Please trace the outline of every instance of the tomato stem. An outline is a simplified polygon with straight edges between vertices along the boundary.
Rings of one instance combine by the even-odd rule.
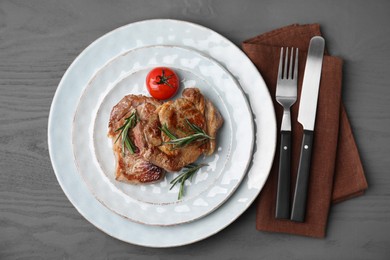
[[[165,84],[172,88],[175,88],[167,81],[175,75],[172,74],[168,76],[165,76],[165,71],[163,68],[162,73],[162,75],[160,75],[156,76],[156,80],[160,80],[155,83],[160,85],[162,84]]]

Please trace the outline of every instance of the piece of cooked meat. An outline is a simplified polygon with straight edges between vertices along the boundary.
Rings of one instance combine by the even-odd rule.
[[[211,155],[214,151],[216,146],[216,142],[215,138],[218,130],[223,124],[223,119],[219,112],[209,100],[205,98],[197,88],[188,88],[183,91],[182,97],[175,100],[168,101],[162,104],[157,110],[157,114],[153,112],[145,107],[137,110],[144,111],[140,114],[140,121],[133,130],[135,144],[138,148],[142,157],[146,160],[168,171],[177,171],[187,165],[196,161],[201,154]],[[212,140],[196,141],[182,148],[176,148],[169,144],[164,144],[170,139],[160,131],[161,125],[166,125],[169,130],[178,138],[184,137],[190,135],[192,131],[186,120],[204,130],[207,134],[213,138]],[[150,113],[144,112],[149,111]]]
[[[144,119],[144,123],[148,121],[147,116],[150,114],[156,114],[155,110],[161,103],[153,98],[147,97],[140,95],[127,95],[116,105],[113,108],[110,115],[108,136],[113,140],[113,149],[116,159],[116,174],[115,176],[116,180],[135,184],[140,183],[148,183],[155,182],[163,178],[165,171],[161,168],[144,159],[141,155],[138,148],[134,154],[132,154],[126,149],[123,155],[121,137],[116,143],[115,141],[120,133],[117,129],[121,127],[125,122],[125,119],[129,117],[134,111],[137,111],[137,115]],[[134,129],[128,132],[131,140],[135,140]],[[158,134],[160,133],[157,125],[156,127]],[[153,140],[147,140],[153,143]],[[146,116],[145,113],[149,113]]]
[[[200,111],[204,114],[206,121],[206,133],[210,136],[214,138],[210,140],[205,144],[207,144],[207,148],[204,152],[205,155],[211,155],[215,151],[216,145],[216,136],[219,129],[223,123],[223,119],[220,113],[210,100],[204,97],[201,93],[199,89],[195,88],[188,88],[183,91],[182,96],[196,105],[199,111]]]

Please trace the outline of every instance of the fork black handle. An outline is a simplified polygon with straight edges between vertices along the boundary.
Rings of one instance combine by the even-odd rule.
[[[311,157],[312,151],[313,135],[313,131],[308,130],[304,130],[304,134],[301,149],[300,159],[299,164],[297,177],[294,195],[294,198],[291,215],[291,220],[299,222],[304,222],[306,211],[306,206],[308,186],[310,170]]]
[[[291,131],[281,131],[280,151],[279,164],[278,180],[277,191],[277,196],[275,217],[279,219],[290,219],[290,178],[291,144]]]

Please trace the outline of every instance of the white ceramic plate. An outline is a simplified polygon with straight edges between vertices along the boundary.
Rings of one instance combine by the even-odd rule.
[[[85,49],[76,59],[65,73],[58,87],[51,106],[48,129],[48,141],[51,160],[57,178],[66,195],[79,212],[89,221],[98,228],[116,238],[134,244],[151,247],[170,247],[183,245],[199,241],[216,233],[230,224],[246,210],[260,192],[268,176],[274,156],[276,144],[276,123],[272,101],[262,77],[244,53],[236,46],[228,40],[214,31],[198,25],[186,22],[173,20],[148,20],[127,25],[117,29],[101,37]],[[253,153],[253,159],[245,176],[238,188],[226,202],[211,214],[192,222],[184,224],[171,226],[152,226],[136,223],[120,216],[101,204],[92,194],[78,171],[74,161],[72,141],[72,127],[77,105],[87,85],[95,74],[112,60],[124,53],[137,48],[162,44],[181,46],[195,49],[215,59],[231,73],[239,83],[246,95],[252,108],[255,125],[255,147]]]
[[[135,222],[151,225],[167,226],[189,222],[204,216],[217,208],[234,192],[245,174],[251,158],[254,139],[252,114],[242,91],[233,77],[219,63],[194,50],[181,47],[160,45],[134,49],[115,58],[96,73],[86,87],[77,107],[72,134],[75,159],[80,173],[97,199],[111,210]],[[224,126],[218,131],[217,149],[213,155],[199,158],[198,163],[204,163],[208,165],[200,169],[191,182],[187,182],[185,197],[178,202],[178,185],[171,189],[169,182],[180,173],[168,173],[162,181],[147,185],[132,185],[115,180],[115,159],[112,149],[112,141],[107,136],[110,113],[112,109],[125,95],[132,94],[148,95],[145,85],[146,74],[155,66],[163,66],[173,68],[182,80],[181,87],[198,87],[205,96],[213,102],[220,111],[224,120]]]

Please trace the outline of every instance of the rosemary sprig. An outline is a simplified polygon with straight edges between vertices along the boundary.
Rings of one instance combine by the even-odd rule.
[[[194,133],[185,137],[179,138],[178,138],[171,132],[170,132],[165,123],[161,129],[171,140],[167,142],[164,143],[167,144],[173,144],[175,148],[180,148],[186,146],[191,143],[195,141],[201,141],[209,139],[214,139],[214,138],[206,134],[203,129],[202,129],[196,125],[191,123],[190,121],[186,119],[186,122],[193,131]]]
[[[159,129],[163,132],[172,140],[174,140],[178,138],[171,132],[169,130],[166,124],[165,124]]]
[[[136,126],[138,119],[136,112],[134,111],[129,117],[125,119],[125,122],[122,126],[115,130],[115,132],[121,131],[117,138],[115,141],[115,144],[119,139],[121,136],[122,146],[122,151],[123,157],[125,154],[125,148],[127,148],[131,154],[135,154],[136,147],[130,138],[128,134],[129,130],[130,130]]]
[[[189,179],[191,182],[193,177],[201,167],[206,166],[208,165],[206,164],[198,164],[200,165],[194,164],[190,164],[184,167],[187,169],[184,171],[178,176],[169,183],[173,185],[170,187],[170,191],[177,183],[180,183],[180,186],[178,196],[178,200],[180,200],[184,195],[185,181]]]

